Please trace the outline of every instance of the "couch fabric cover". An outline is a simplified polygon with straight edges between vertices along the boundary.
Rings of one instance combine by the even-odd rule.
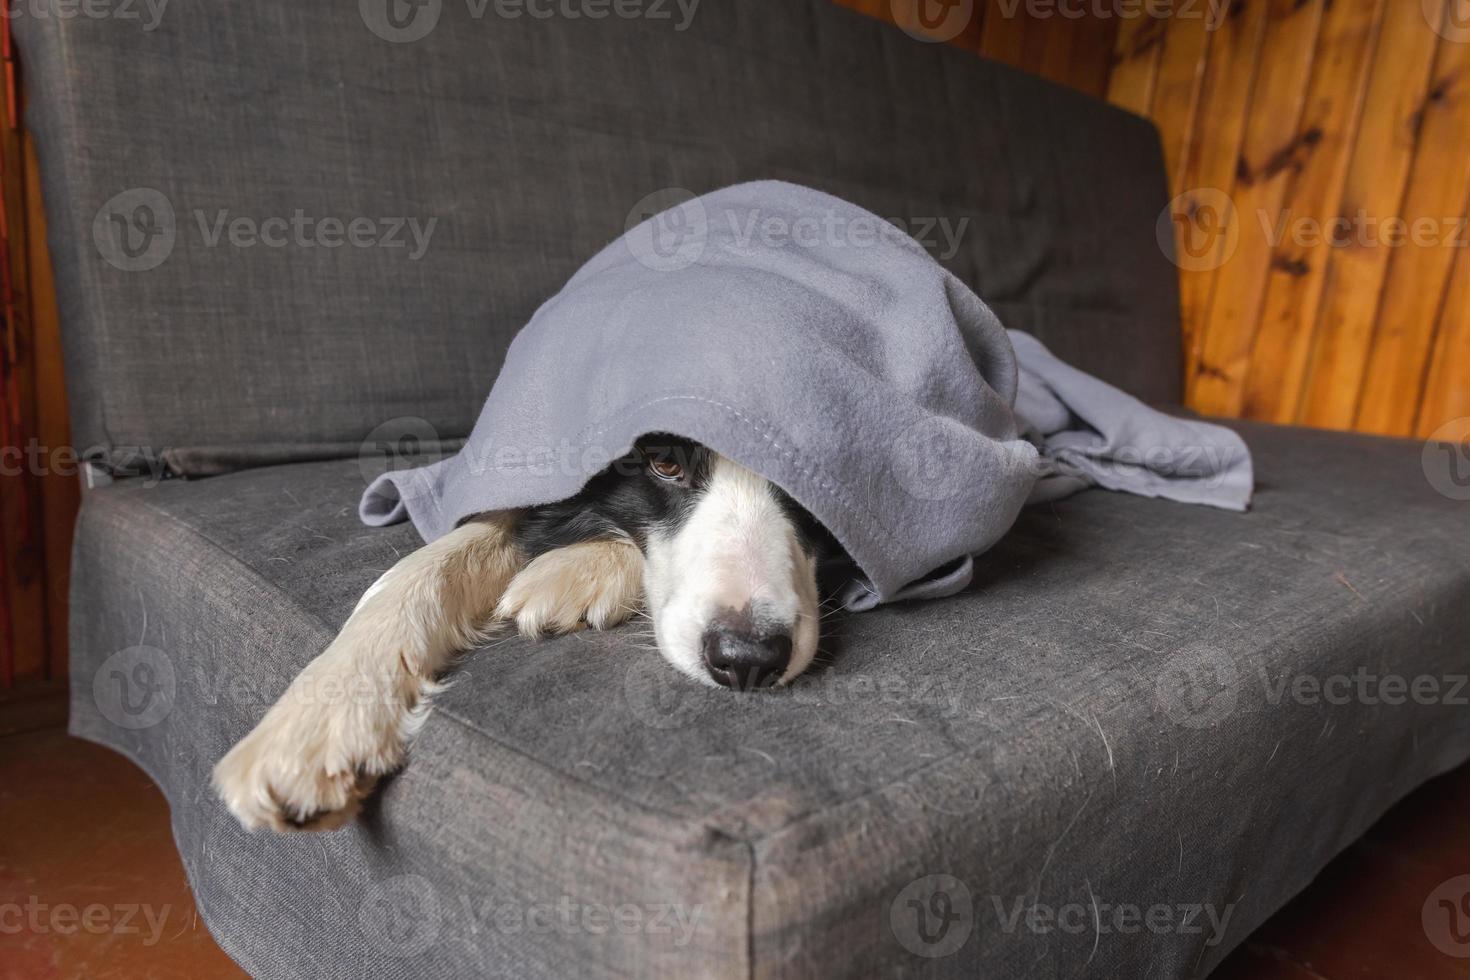
[[[1451,692],[1470,622],[1466,505],[1434,491],[1415,444],[1243,424],[1260,485],[1247,516],[1095,491],[1026,512],[960,596],[831,620],[827,667],[771,697],[738,697],[681,683],[632,626],[537,643],[507,637],[469,659],[426,723],[407,766],[348,829],[322,836],[245,835],[208,791],[208,770],[331,637],[365,587],[417,541],[412,529],[359,526],[354,503],[377,470],[379,442],[445,452],[467,433],[513,332],[594,251],[683,188],[695,194],[748,178],[793,179],[899,219],[1012,327],[1033,332],[1060,357],[1154,403],[1180,400],[1176,272],[1155,241],[1167,194],[1156,136],[1143,120],[816,0],[705,0],[682,30],[677,5],[632,18],[502,17],[494,4],[303,3],[169,4],[158,22],[65,15],[38,1],[13,21],[28,77],[61,305],[76,442],[121,472],[165,462],[182,480],[127,479],[87,494],[77,532],[72,587],[72,730],[135,758],[168,794],[177,842],[207,924],[228,952],[258,976],[1197,976],[1205,973],[1399,796],[1470,755],[1470,734]],[[378,246],[329,245],[288,225],[302,218],[373,221]],[[1437,696],[1356,695],[1360,677],[1438,680]],[[240,218],[289,222],[280,247],[215,231]],[[419,258],[401,222],[438,220]]]
[[[814,187],[900,222],[1016,329],[1032,332],[1060,358],[1151,401],[1178,402],[1177,288],[1154,238],[1163,166],[1147,122],[817,0],[704,0],[684,30],[674,0],[641,0],[649,16],[580,19],[497,16],[498,1],[173,3],[151,32],[128,20],[24,13],[66,0],[32,0],[13,24],[32,76],[33,112],[63,316],[68,323],[67,366],[75,442],[121,464],[165,459],[176,471],[198,475],[258,462],[352,454],[383,425],[411,415],[420,443],[467,436],[514,333],[596,251],[683,190],[697,195],[748,179],[782,179]],[[438,15],[432,30],[416,41],[384,40],[383,9]],[[360,238],[378,247],[354,247],[344,225],[364,218]],[[410,218],[428,242],[418,259]]]
[[[976,585],[957,597],[877,609],[834,621],[827,668],[770,697],[737,697],[681,680],[630,628],[538,642],[507,638],[472,656],[437,703],[402,773],[372,798],[357,826],[319,836],[246,835],[208,791],[209,769],[343,623],[361,592],[418,539],[411,526],[364,529],[354,512],[363,477],[353,459],[257,469],[201,481],[112,487],[89,496],[77,541],[73,731],[135,758],[169,795],[177,840],[206,922],[229,954],[262,977],[671,976],[1200,977],[1405,792],[1470,755],[1470,730],[1446,680],[1466,673],[1463,643],[1470,621],[1467,511],[1425,483],[1416,444],[1239,424],[1255,454],[1260,490],[1249,516],[1096,490],[1023,512],[1013,532],[977,562]],[[1438,678],[1438,703],[1354,697],[1359,669],[1374,677]],[[926,888],[946,888],[955,919],[945,933]],[[136,717],[125,713],[114,671],[124,671]],[[1217,941],[1205,907],[1227,926]]]

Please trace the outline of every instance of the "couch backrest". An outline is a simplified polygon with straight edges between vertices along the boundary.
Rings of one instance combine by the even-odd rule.
[[[472,0],[194,3],[106,5],[103,18],[30,0],[14,21],[29,91],[62,312],[75,442],[118,464],[162,452],[176,471],[194,475],[291,459],[355,454],[373,433],[404,426],[429,442],[466,435],[516,329],[586,259],[675,187],[699,193],[749,178],[779,178],[817,186],[899,222],[985,298],[1009,325],[1034,332],[1063,357],[1152,401],[1177,402],[1181,388],[1175,271],[1155,240],[1167,193],[1156,134],[1147,122],[1079,95],[817,0],[624,0],[600,6]],[[564,9],[608,12],[604,19],[535,16]]]

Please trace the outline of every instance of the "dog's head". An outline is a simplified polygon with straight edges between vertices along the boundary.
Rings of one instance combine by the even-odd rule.
[[[747,690],[791,680],[809,667],[815,654],[819,632],[818,564],[838,550],[835,541],[802,507],[768,480],[697,443],[669,435],[643,438],[633,451],[593,479],[575,499],[530,514],[529,530],[543,539],[556,527],[554,546],[614,534],[632,539],[645,555],[645,597],[660,652],[680,671],[705,683]]]

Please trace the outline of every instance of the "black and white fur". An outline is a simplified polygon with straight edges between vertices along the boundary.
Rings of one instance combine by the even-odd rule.
[[[222,799],[246,828],[329,829],[349,820],[379,777],[403,764],[407,743],[421,724],[438,675],[498,623],[512,623],[527,636],[611,627],[646,608],[662,656],[685,675],[713,686],[750,690],[788,682],[807,669],[816,653],[819,629],[818,566],[841,554],[833,538],[786,493],[745,467],[690,440],[652,435],[589,481],[581,492],[568,500],[526,510],[482,514],[399,562],[368,590],[334,642],[302,671],[258,725],[216,765],[213,782]]]

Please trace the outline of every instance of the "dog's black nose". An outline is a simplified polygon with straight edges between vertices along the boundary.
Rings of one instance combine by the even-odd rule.
[[[746,691],[772,685],[782,676],[790,662],[792,643],[789,633],[781,631],[755,631],[717,620],[705,630],[702,641],[704,661],[709,672],[715,681],[723,686]]]

